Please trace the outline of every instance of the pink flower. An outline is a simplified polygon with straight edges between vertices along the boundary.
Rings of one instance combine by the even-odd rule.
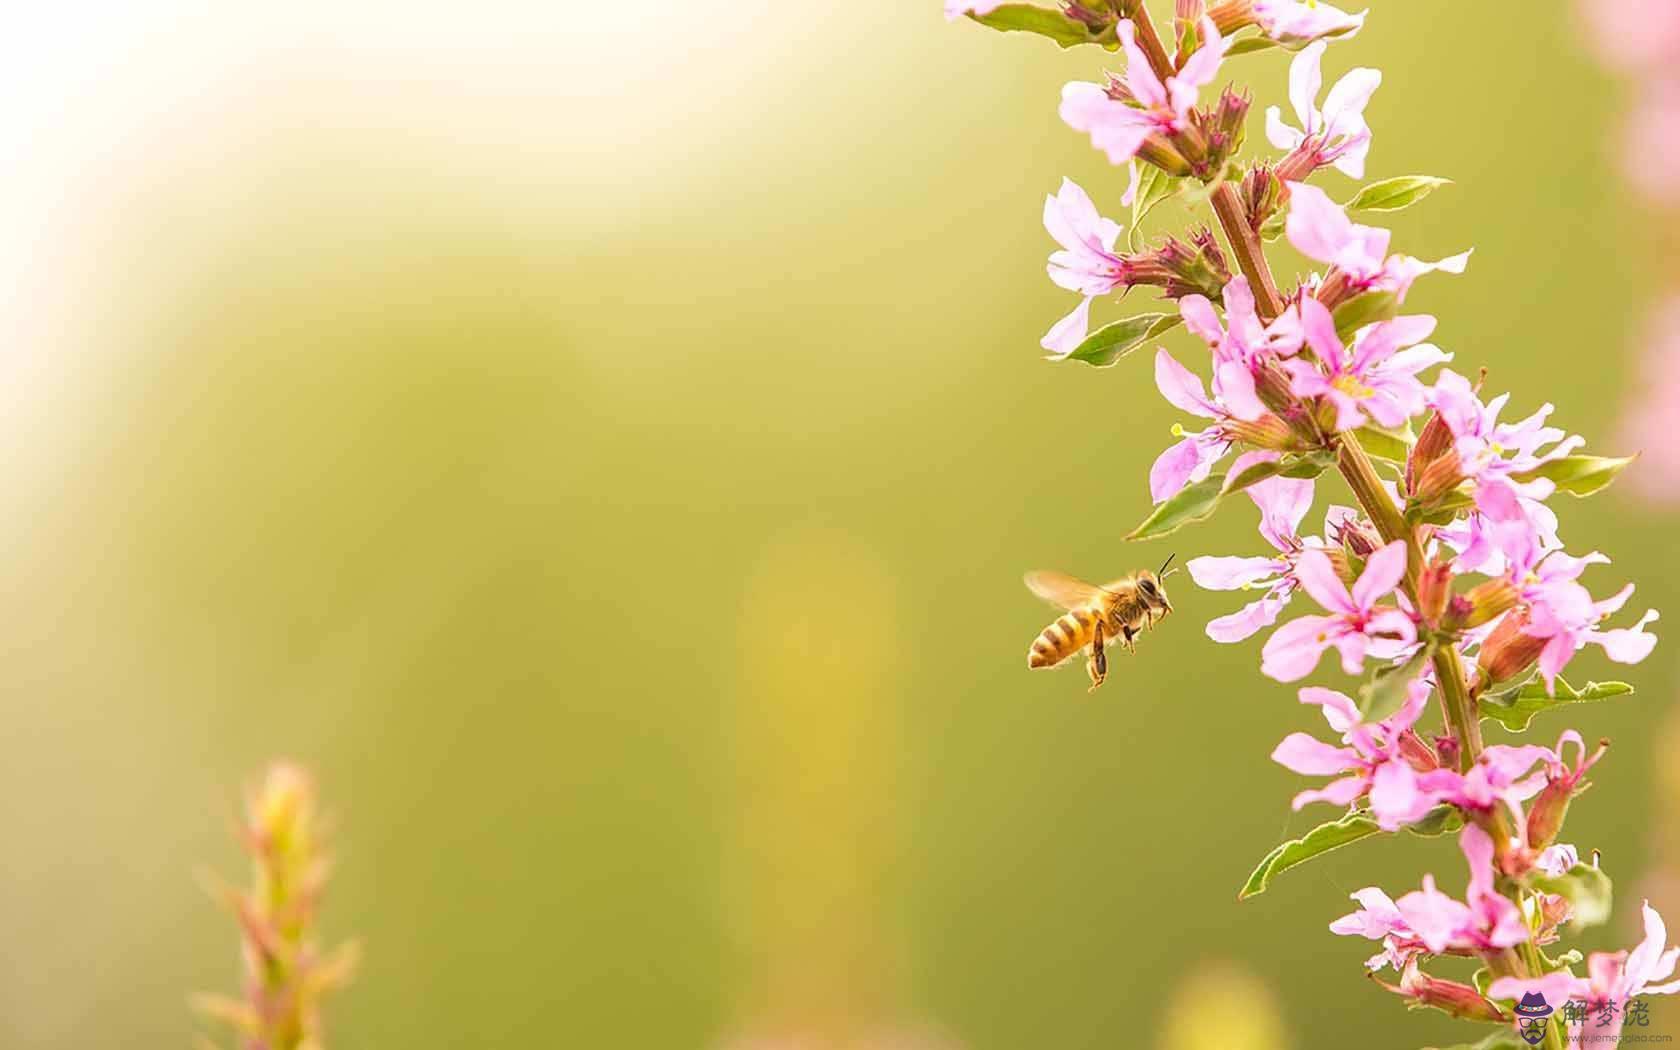
[[[1536,662],[1550,692],[1555,686],[1555,678],[1579,650],[1589,644],[1600,645],[1609,659],[1616,663],[1631,664],[1642,662],[1653,650],[1657,639],[1643,629],[1660,617],[1656,610],[1648,610],[1632,627],[1603,631],[1596,629],[1599,622],[1620,609],[1632,592],[1633,585],[1629,584],[1608,599],[1594,602],[1585,590],[1577,585],[1551,592],[1546,601],[1531,605],[1525,633],[1532,637],[1547,640]]]
[[[1484,405],[1467,379],[1449,370],[1442,370],[1427,398],[1454,437],[1453,451],[1460,474],[1473,484],[1474,514],[1487,520],[1443,531],[1443,538],[1461,552],[1459,562],[1464,570],[1497,572],[1500,561],[1495,555],[1515,543],[1538,542],[1550,545],[1556,543],[1556,517],[1540,503],[1555,491],[1555,483],[1542,478],[1519,482],[1515,476],[1534,471],[1548,462],[1567,456],[1584,443],[1579,436],[1567,436],[1563,430],[1543,425],[1553,408],[1549,403],[1526,419],[1513,424],[1500,424],[1497,417],[1510,396],[1504,393]]]
[[[1300,792],[1291,802],[1296,812],[1312,802],[1325,802],[1344,807],[1369,794],[1370,811],[1384,830],[1393,831],[1424,818],[1439,802],[1420,789],[1415,764],[1424,766],[1435,761],[1431,750],[1412,731],[1430,696],[1432,685],[1421,677],[1409,684],[1407,700],[1397,713],[1374,725],[1361,723],[1355,703],[1342,693],[1314,686],[1300,690],[1300,702],[1320,705],[1331,728],[1342,734],[1343,747],[1334,747],[1300,731],[1287,736],[1272,753],[1273,760],[1302,775],[1340,777],[1322,788]]]
[[[1213,352],[1216,362],[1238,361],[1251,368],[1257,360],[1269,357],[1286,357],[1297,353],[1303,343],[1298,310],[1292,305],[1268,325],[1262,323],[1257,314],[1251,289],[1245,277],[1236,276],[1224,286],[1222,296],[1228,329],[1222,324],[1212,303],[1205,296],[1194,294],[1181,297],[1179,307],[1187,328],[1206,343]]]
[[[1331,88],[1322,111],[1315,104],[1322,81],[1320,63],[1327,44],[1318,40],[1299,53],[1291,64],[1289,96],[1301,126],[1298,130],[1283,123],[1280,107],[1269,107],[1266,116],[1267,137],[1276,148],[1293,151],[1299,150],[1310,156],[1314,167],[1332,165],[1351,178],[1362,179],[1372,135],[1362,113],[1382,79],[1380,71],[1367,68],[1352,69]]]
[[[1291,244],[1308,257],[1336,268],[1354,291],[1388,290],[1403,299],[1417,277],[1434,270],[1461,274],[1468,262],[1469,251],[1431,263],[1400,255],[1388,256],[1390,231],[1354,223],[1323,191],[1304,183],[1290,181],[1291,201],[1285,232]]]
[[[1660,69],[1666,64],[1680,60],[1680,6],[1666,0],[1584,0],[1579,4],[1581,19],[1604,62],[1635,72]]]
[[[1234,440],[1232,424],[1259,419],[1267,413],[1255,392],[1253,380],[1246,368],[1232,362],[1216,367],[1213,379],[1214,398],[1209,399],[1201,380],[1161,349],[1156,358],[1156,382],[1162,394],[1171,404],[1193,415],[1215,421],[1201,432],[1188,434],[1158,457],[1150,472],[1151,495],[1156,504],[1178,493],[1185,485],[1206,479],[1213,465],[1228,452]]]
[[[1672,202],[1680,199],[1680,75],[1670,73],[1643,83],[1623,134],[1622,163],[1629,182],[1646,198],[1655,202]]]
[[[1245,490],[1261,511],[1260,534],[1279,552],[1277,557],[1204,556],[1189,560],[1186,569],[1198,585],[1209,590],[1244,590],[1264,585],[1267,594],[1235,613],[1212,620],[1205,630],[1214,641],[1230,643],[1244,640],[1261,629],[1273,625],[1296,588],[1293,563],[1307,544],[1296,534],[1301,521],[1312,502],[1314,486],[1311,480],[1274,477],[1256,484]],[[1238,460],[1237,470],[1249,459],[1245,456]]]
[[[1580,1002],[1585,1004],[1584,1017],[1568,1022],[1569,1050],[1581,1050],[1585,1045],[1611,1045],[1620,1037],[1625,1003],[1639,995],[1665,995],[1680,991],[1680,979],[1657,984],[1672,976],[1680,959],[1680,947],[1664,948],[1668,933],[1660,914],[1646,901],[1642,903],[1645,937],[1631,952],[1593,953],[1587,959],[1588,978],[1581,978],[1562,970],[1535,978],[1504,977],[1494,981],[1487,990],[1490,999],[1520,1000],[1523,995],[1538,991],[1550,1003]],[[1605,1012],[1608,1023],[1600,1025],[1596,1016],[1605,1007],[1615,1008]],[[1587,1043],[1585,1030],[1591,1018],[1592,1044]]]
[[[1431,875],[1424,876],[1422,887],[1393,902],[1376,887],[1367,887],[1352,895],[1362,908],[1330,924],[1331,932],[1385,941],[1388,962],[1409,959],[1422,951],[1430,954],[1483,952],[1511,947],[1528,940],[1528,928],[1518,907],[1494,889],[1493,844],[1487,833],[1474,825],[1466,825],[1458,840],[1470,868],[1470,882],[1463,903],[1439,891]]]
[[[954,20],[966,14],[981,16],[987,15],[1001,5],[1006,0],[944,0],[944,16],[949,21]]]
[[[1135,41],[1135,28],[1130,20],[1119,21],[1117,31],[1128,59],[1125,73],[1112,89],[1124,97],[1116,98],[1105,86],[1087,82],[1071,82],[1064,86],[1059,114],[1072,129],[1090,134],[1094,146],[1105,152],[1114,165],[1129,162],[1152,134],[1172,134],[1186,129],[1190,110],[1195,106],[1200,88],[1214,80],[1229,44],[1219,33],[1212,20],[1204,16],[1200,22],[1202,44],[1177,73],[1162,83]]]
[[[1319,551],[1307,551],[1296,562],[1296,576],[1301,587],[1331,613],[1327,616],[1304,616],[1275,631],[1262,651],[1262,672],[1278,681],[1293,682],[1312,672],[1325,650],[1334,647],[1341,654],[1343,670],[1350,674],[1360,673],[1366,655],[1376,649],[1380,655],[1394,655],[1417,639],[1411,618],[1396,608],[1378,608],[1376,602],[1393,592],[1405,573],[1407,554],[1404,541],[1396,540],[1372,554],[1351,592],[1338,577],[1328,556]]]
[[[1449,803],[1469,813],[1489,813],[1498,805],[1503,805],[1512,813],[1518,828],[1523,827],[1522,805],[1541,791],[1546,783],[1545,771],[1535,772],[1535,767],[1543,763],[1549,767],[1560,760],[1554,751],[1539,745],[1492,745],[1485,748],[1468,772],[1461,774],[1455,770],[1444,768],[1426,772],[1420,778],[1420,789],[1429,793],[1440,803]]]
[[[1624,414],[1618,444],[1644,453],[1638,463],[1627,472],[1626,482],[1635,486],[1641,496],[1654,502],[1670,504],[1680,499],[1680,444],[1672,440],[1673,422],[1680,410],[1680,295],[1671,294],[1653,312],[1642,328],[1641,360],[1629,410]],[[1674,183],[1680,190],[1680,177]]]
[[[1295,46],[1324,37],[1352,37],[1364,24],[1365,12],[1351,15],[1332,6],[1312,0],[1254,0],[1253,10],[1256,21],[1265,35],[1288,46]]]
[[[1300,303],[1303,331],[1317,358],[1317,364],[1300,356],[1283,363],[1291,378],[1291,390],[1297,397],[1326,399],[1337,408],[1336,430],[1345,431],[1362,427],[1370,417],[1385,427],[1398,428],[1423,410],[1427,402],[1426,390],[1416,374],[1451,358],[1434,345],[1420,343],[1435,329],[1435,319],[1427,315],[1408,316],[1368,326],[1360,332],[1351,351],[1345,350],[1328,308],[1309,296]]]
[[[1040,343],[1045,349],[1064,355],[1077,348],[1087,336],[1089,325],[1089,310],[1092,298],[1111,292],[1124,283],[1124,262],[1113,250],[1122,229],[1121,225],[1100,215],[1088,194],[1070,179],[1065,178],[1057,195],[1046,197],[1043,213],[1043,225],[1062,249],[1049,256],[1048,271],[1051,280],[1064,289],[1080,293],[1085,298],[1069,315],[1055,325]]]
[[[1535,865],[1537,869],[1548,875],[1556,877],[1566,874],[1579,863],[1579,852],[1573,845],[1563,844],[1555,844],[1542,851],[1536,859]]]

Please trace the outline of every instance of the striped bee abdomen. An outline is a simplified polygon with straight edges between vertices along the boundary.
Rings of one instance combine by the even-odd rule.
[[[1038,668],[1054,666],[1075,655],[1092,642],[1098,615],[1089,609],[1075,609],[1064,614],[1045,628],[1032,644],[1029,650],[1028,668]]]

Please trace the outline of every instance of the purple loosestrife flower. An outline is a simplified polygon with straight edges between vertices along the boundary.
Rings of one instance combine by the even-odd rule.
[[[1377,887],[1367,887],[1352,895],[1362,908],[1333,922],[1329,928],[1334,933],[1384,941],[1385,951],[1367,963],[1373,970],[1390,961],[1399,968],[1422,951],[1432,955],[1488,952],[1514,946],[1528,940],[1528,928],[1517,906],[1494,889],[1493,844],[1486,832],[1472,824],[1462,830],[1458,840],[1471,872],[1465,901],[1459,901],[1439,891],[1431,875],[1424,876],[1421,888],[1392,901]]]
[[[1247,369],[1232,362],[1216,368],[1213,379],[1213,396],[1210,400],[1201,380],[1161,349],[1156,356],[1156,384],[1167,401],[1185,412],[1214,421],[1212,425],[1197,433],[1184,434],[1181,440],[1162,453],[1151,468],[1150,483],[1152,498],[1158,504],[1179,492],[1185,485],[1206,479],[1215,463],[1227,453],[1243,431],[1241,424],[1260,420],[1268,414],[1256,395],[1253,380]],[[1175,426],[1175,433],[1183,432]]]
[[[1088,335],[1091,299],[1125,285],[1125,263],[1113,250],[1123,228],[1119,223],[1101,216],[1088,194],[1070,179],[1065,178],[1057,194],[1046,197],[1042,224],[1062,249],[1049,256],[1048,271],[1051,280],[1060,287],[1084,295],[1082,302],[1046,334],[1040,345],[1051,352],[1066,354],[1076,348]]]
[[[1130,162],[1151,135],[1177,133],[1189,126],[1189,111],[1195,106],[1200,88],[1214,80],[1229,44],[1219,33],[1212,20],[1204,17],[1200,22],[1202,44],[1177,73],[1163,81],[1158,78],[1135,39],[1135,28],[1130,20],[1121,20],[1116,28],[1127,58],[1126,74],[1114,82],[1112,89],[1091,82],[1070,82],[1063,87],[1060,116],[1073,129],[1089,134],[1095,147],[1105,152],[1114,165]]]
[[[1351,15],[1331,5],[1310,0],[1253,0],[1253,16],[1265,35],[1287,46],[1296,46],[1325,37],[1351,37],[1363,27],[1366,12]]]
[[[1611,1045],[1620,1037],[1626,1001],[1641,995],[1666,995],[1680,991],[1680,980],[1662,982],[1673,975],[1680,960],[1680,947],[1664,948],[1668,933],[1660,915],[1647,901],[1642,904],[1645,938],[1631,952],[1593,953],[1587,958],[1588,977],[1582,978],[1562,970],[1533,978],[1503,977],[1494,981],[1487,991],[1491,998],[1520,1000],[1523,995],[1538,992],[1550,1003],[1582,1002],[1586,1008],[1578,1018],[1568,1021],[1569,1050],[1580,1050],[1589,1045]],[[1591,1043],[1587,1038],[1590,1020]]]
[[[1290,182],[1291,202],[1285,230],[1289,242],[1307,257],[1333,267],[1350,291],[1390,290],[1403,300],[1412,283],[1423,274],[1438,270],[1455,274],[1464,272],[1470,253],[1466,252],[1430,263],[1407,256],[1388,254],[1390,231],[1354,223],[1322,190],[1301,182]]]
[[[1245,490],[1261,511],[1260,533],[1278,552],[1277,557],[1203,556],[1190,560],[1185,567],[1197,585],[1210,590],[1235,590],[1266,586],[1266,594],[1235,613],[1211,620],[1205,630],[1210,638],[1221,643],[1239,642],[1274,623],[1298,585],[1294,575],[1294,562],[1308,545],[1321,543],[1315,539],[1303,540],[1298,534],[1299,524],[1312,503],[1314,484],[1311,480],[1274,477],[1253,485]]]
[[[1252,368],[1257,361],[1269,357],[1287,357],[1299,352],[1303,339],[1297,309],[1291,305],[1267,326],[1259,320],[1251,288],[1245,277],[1235,276],[1224,286],[1222,297],[1228,327],[1222,325],[1213,304],[1203,295],[1187,295],[1180,300],[1180,312],[1189,330],[1208,345],[1217,362],[1235,361]]]
[[[1345,349],[1328,308],[1310,296],[1300,303],[1303,331],[1319,363],[1296,356],[1284,364],[1291,378],[1291,391],[1300,398],[1326,398],[1336,410],[1335,430],[1345,431],[1364,426],[1369,417],[1385,427],[1398,428],[1423,410],[1427,401],[1427,390],[1416,376],[1422,371],[1452,358],[1434,345],[1420,343],[1435,329],[1436,319],[1427,315],[1408,316],[1368,326],[1359,333],[1351,350]]]
[[[1535,772],[1536,765],[1560,761],[1555,752],[1541,745],[1493,745],[1485,748],[1467,772],[1461,774],[1453,769],[1443,768],[1425,773],[1420,779],[1420,788],[1434,796],[1437,801],[1454,805],[1469,814],[1488,814],[1501,804],[1509,810],[1520,828],[1522,824],[1522,805],[1542,790],[1546,780],[1544,772]]]
[[[1299,792],[1291,802],[1296,812],[1313,802],[1325,802],[1344,807],[1368,795],[1372,814],[1384,830],[1393,831],[1422,819],[1439,803],[1418,788],[1418,766],[1427,771],[1436,762],[1431,751],[1413,731],[1433,688],[1422,677],[1409,684],[1407,700],[1397,712],[1375,725],[1363,724],[1353,701],[1342,693],[1312,686],[1299,691],[1300,702],[1319,705],[1331,728],[1341,734],[1344,746],[1334,747],[1300,731],[1287,736],[1271,754],[1274,761],[1302,775],[1339,777],[1322,788]]]
[[[1648,610],[1633,627],[1602,631],[1597,629],[1598,623],[1621,608],[1634,588],[1629,583],[1619,593],[1600,601],[1592,601],[1584,588],[1576,587],[1556,593],[1548,601],[1530,606],[1525,633],[1546,643],[1538,658],[1538,667],[1550,693],[1555,687],[1555,679],[1577,651],[1589,644],[1600,645],[1609,659],[1616,663],[1631,664],[1642,662],[1654,648],[1657,638],[1643,629],[1660,617],[1656,610]]]
[[[1262,651],[1262,672],[1281,682],[1294,682],[1314,671],[1326,649],[1335,648],[1340,654],[1344,671],[1352,675],[1361,672],[1366,654],[1392,657],[1417,640],[1413,619],[1398,609],[1376,604],[1394,591],[1405,574],[1407,554],[1405,542],[1397,540],[1373,553],[1351,591],[1343,583],[1326,553],[1315,550],[1305,552],[1296,562],[1296,577],[1301,587],[1329,611],[1330,615],[1301,617],[1278,629],[1267,642]]]
[[[967,14],[982,16],[989,14],[1006,0],[945,0],[944,7],[944,16],[949,21],[955,20]]]
[[[1381,80],[1380,70],[1359,67],[1344,75],[1330,90],[1322,112],[1315,103],[1322,84],[1321,59],[1327,45],[1320,40],[1302,50],[1291,64],[1289,96],[1301,128],[1286,126],[1278,106],[1269,107],[1266,112],[1267,137],[1273,146],[1288,151],[1299,151],[1312,170],[1329,164],[1353,179],[1362,179],[1372,135],[1362,113]]]
[[[1467,378],[1443,369],[1427,398],[1454,438],[1450,457],[1432,464],[1430,470],[1453,488],[1467,479],[1473,485],[1474,511],[1466,523],[1443,530],[1442,538],[1460,552],[1458,565],[1466,571],[1498,572],[1501,561],[1495,556],[1511,545],[1513,526],[1519,542],[1527,542],[1524,533],[1547,545],[1556,544],[1556,517],[1540,503],[1553,493],[1556,484],[1542,477],[1520,482],[1515,475],[1531,472],[1548,462],[1567,456],[1584,443],[1579,436],[1567,436],[1563,430],[1544,425],[1553,408],[1549,403],[1519,423],[1501,424],[1497,419],[1510,395],[1501,394],[1484,405]]]

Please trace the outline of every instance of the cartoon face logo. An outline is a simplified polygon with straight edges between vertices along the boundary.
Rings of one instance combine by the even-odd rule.
[[[1542,994],[1536,991],[1525,994],[1514,1010],[1522,1023],[1518,1033],[1529,1045],[1538,1045],[1545,1039],[1548,1026],[1548,1019],[1554,1011]]]

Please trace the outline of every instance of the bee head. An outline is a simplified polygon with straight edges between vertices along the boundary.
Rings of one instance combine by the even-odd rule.
[[[1163,580],[1176,571],[1167,569],[1176,555],[1170,555],[1158,572],[1143,571],[1139,573],[1139,590],[1150,605],[1157,606],[1170,613],[1173,609],[1167,596]]]

